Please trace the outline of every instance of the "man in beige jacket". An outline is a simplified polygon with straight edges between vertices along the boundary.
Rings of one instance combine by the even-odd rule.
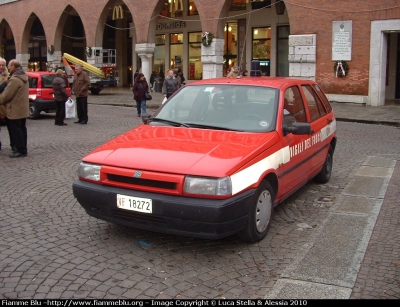
[[[15,58],[9,62],[8,67],[10,74],[7,85],[3,92],[0,95],[0,105],[5,105],[6,109],[6,119],[8,122],[7,126],[9,127],[10,141],[15,150],[9,157],[11,158],[26,157],[27,155],[27,138],[26,119],[29,115],[29,90],[28,77],[21,67],[20,63]]]

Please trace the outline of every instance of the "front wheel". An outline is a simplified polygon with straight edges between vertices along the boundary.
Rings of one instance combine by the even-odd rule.
[[[34,102],[32,101],[30,101],[29,104],[29,117],[27,118],[31,119],[35,119],[39,118],[40,114],[40,112],[37,108]]]
[[[322,168],[320,172],[315,176],[314,180],[318,183],[327,183],[330,179],[332,171],[333,163],[333,151],[331,146],[329,146],[329,149],[327,154],[326,159]]]
[[[269,229],[272,219],[274,204],[274,192],[269,182],[263,181],[258,188],[251,202],[247,222],[245,228],[241,231],[238,234],[241,239],[245,241],[253,243],[262,240],[266,235]]]

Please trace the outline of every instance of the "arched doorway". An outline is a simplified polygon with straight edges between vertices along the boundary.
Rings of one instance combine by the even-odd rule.
[[[47,71],[47,46],[45,34],[44,29],[40,20],[35,14],[32,14],[30,18],[34,19],[33,20],[30,30],[29,35],[28,51],[29,55],[28,66],[28,71]]]
[[[8,23],[4,20],[0,23],[0,56],[5,59],[7,60],[14,59],[16,56],[14,37],[11,29]]]

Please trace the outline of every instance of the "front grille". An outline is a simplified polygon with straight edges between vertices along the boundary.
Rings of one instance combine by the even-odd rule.
[[[111,181],[134,185],[150,187],[157,188],[172,190],[176,190],[177,186],[177,184],[172,182],[168,182],[162,181],[153,180],[137,178],[121,176],[119,175],[107,174],[107,179]]]
[[[161,217],[156,217],[153,215],[146,214],[134,212],[126,210],[111,209],[114,218],[126,220],[130,222],[141,224],[150,225],[166,225],[166,221]]]

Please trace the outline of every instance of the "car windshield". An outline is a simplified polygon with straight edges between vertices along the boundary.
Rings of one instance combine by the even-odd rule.
[[[149,122],[150,125],[167,125],[183,127],[195,127],[205,129],[217,129],[250,132],[267,132],[275,130],[279,89],[266,87],[243,85],[191,85],[183,88],[177,93],[166,103],[160,108]]]

